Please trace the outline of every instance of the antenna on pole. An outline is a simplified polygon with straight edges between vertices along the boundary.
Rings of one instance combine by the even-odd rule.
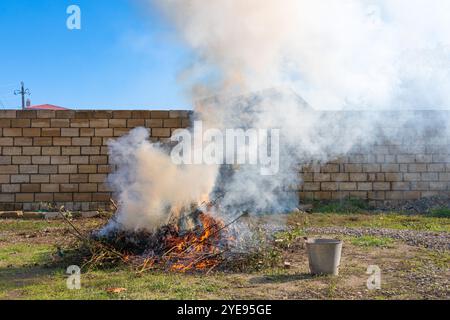
[[[29,95],[31,94],[29,90],[24,88],[24,82],[21,82],[21,89],[19,90],[15,90],[14,93],[16,95],[21,95],[22,101],[22,110],[26,109],[25,108],[25,95]]]

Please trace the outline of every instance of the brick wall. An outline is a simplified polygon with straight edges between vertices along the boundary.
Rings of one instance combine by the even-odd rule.
[[[303,183],[300,187],[300,198],[304,200],[336,200],[351,197],[367,199],[375,203],[388,201],[392,202],[417,199],[425,197],[450,195],[450,142],[444,128],[435,127],[431,130],[421,130],[420,135],[415,127],[406,127],[400,131],[401,136],[389,139],[378,139],[383,142],[368,146],[356,146],[348,155],[323,164],[309,164],[302,167],[301,174]]]
[[[165,142],[176,128],[187,127],[190,123],[188,111],[22,111],[0,110],[0,210],[36,210],[52,202],[56,207],[63,205],[73,210],[93,210],[108,207],[111,192],[104,183],[106,176],[112,169],[108,163],[107,141],[125,134],[134,127],[143,126],[151,129],[151,140]],[[357,197],[374,201],[395,201],[450,194],[450,143],[445,136],[409,137],[405,134],[398,141],[390,140],[370,146],[356,146],[348,155],[325,164],[304,165],[301,174],[303,182],[299,187],[300,199],[328,200],[349,197]]]
[[[73,210],[91,210],[107,207],[111,194],[104,181],[111,168],[108,164],[107,141],[127,133],[132,128],[143,126],[150,128],[152,141],[168,139],[174,129],[189,126],[189,112],[185,111],[49,111],[45,110],[31,111],[0,110],[0,210],[37,210],[51,203],[57,206],[63,205]]]

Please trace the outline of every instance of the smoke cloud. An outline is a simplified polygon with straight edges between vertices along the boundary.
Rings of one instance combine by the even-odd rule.
[[[262,176],[255,166],[244,166],[232,171],[214,166],[175,166],[161,147],[150,144],[142,128],[111,144],[111,157],[119,169],[110,179],[112,185],[118,192],[122,206],[118,215],[124,225],[133,228],[152,228],[165,219],[163,207],[183,205],[196,201],[205,193],[220,198],[221,214],[230,215],[246,210],[250,212],[290,211],[298,204],[299,164],[327,161],[346,154],[357,146],[369,146],[383,139],[414,139],[402,136],[403,126],[413,127],[418,135],[436,126],[436,119],[430,116],[418,118],[415,113],[404,113],[401,119],[386,111],[425,109],[444,109],[450,105],[450,2],[445,0],[245,0],[152,0],[147,2],[162,12],[175,27],[181,40],[193,50],[193,58],[189,68],[180,71],[180,79],[196,105],[196,119],[203,121],[205,128],[280,128],[280,171],[275,176]],[[441,136],[447,135],[448,119],[440,118]],[[344,112],[316,112],[318,110],[350,111]],[[354,112],[363,109],[371,112]]]
[[[450,103],[450,62],[449,55],[450,35],[449,2],[445,0],[321,0],[314,1],[302,0],[249,0],[245,1],[231,0],[204,1],[199,0],[158,0],[150,1],[160,7],[176,25],[182,38],[194,51],[198,59],[190,71],[195,88],[204,87],[222,92],[236,90],[253,91],[275,86],[286,85],[292,88],[315,108],[322,109],[363,108],[374,109],[448,107]]]
[[[212,166],[179,166],[174,164],[162,145],[149,142],[149,130],[142,128],[138,128],[133,130],[127,135],[109,143],[110,163],[118,168],[109,178],[109,183],[115,191],[120,203],[120,208],[115,220],[111,221],[107,228],[121,227],[127,230],[140,230],[144,229],[152,231],[159,226],[167,223],[172,213],[182,214],[182,210],[188,210],[192,202],[206,198],[213,185],[216,168]]]

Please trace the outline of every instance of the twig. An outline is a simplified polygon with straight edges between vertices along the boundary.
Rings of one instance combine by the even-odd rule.
[[[209,275],[210,272],[218,266],[218,264],[213,265],[208,271],[207,271],[205,275]]]
[[[243,217],[248,214],[248,212],[244,212],[236,218],[227,224],[217,230],[204,239],[198,242],[194,243],[193,243],[180,253],[180,254],[184,254],[185,253],[191,248],[196,245],[198,245],[204,242],[213,236],[217,234],[223,230],[227,228],[236,222]],[[161,256],[164,257],[175,249],[178,246],[174,246]],[[204,232],[215,226],[219,225],[218,221],[217,223],[204,229]],[[166,266],[169,261],[167,259],[164,265]],[[184,270],[189,267],[193,264],[192,263],[188,265],[188,267],[185,267]],[[229,249],[226,250],[222,252],[225,252],[229,250]]]
[[[64,206],[62,206],[59,211],[59,213],[63,218],[75,231],[78,235],[79,238],[84,241],[88,241],[88,239],[76,228],[68,218],[64,215],[62,211],[64,210]]]
[[[229,248],[217,253],[210,253],[202,255],[200,257],[193,261],[183,268],[183,271],[185,271],[196,265],[201,262],[207,259],[213,258],[224,254],[225,252],[229,251]],[[213,267],[217,266],[217,264],[216,263]]]
[[[118,209],[118,206],[115,201],[111,198],[110,197],[110,201],[113,206],[117,212]]]
[[[93,246],[92,244],[93,240],[88,238],[81,233],[69,219],[63,214],[64,206],[62,206],[59,211],[59,213],[63,218],[74,230],[78,236],[78,238],[86,244],[91,252],[93,251]],[[124,255],[122,253],[118,252],[115,250],[110,248],[106,245],[99,241],[94,241],[95,243],[102,247],[102,249],[106,250],[120,258],[123,261],[125,261]],[[100,257],[98,256],[97,255],[96,259],[94,257],[87,263],[92,262],[93,258],[95,262]],[[100,256],[104,256],[105,255],[103,252]]]
[[[217,235],[219,233],[223,230],[227,228],[236,222],[243,217],[249,213],[246,212],[242,214],[235,219],[228,223],[209,235],[209,236],[200,241],[196,243],[193,243],[180,253],[183,254],[191,248],[196,245],[198,245],[204,242],[213,236]],[[211,228],[211,226],[204,230],[204,232]],[[218,224],[219,223],[214,224],[217,226]]]
[[[154,264],[155,263],[154,258],[146,258],[144,261],[143,265],[140,271],[136,272],[139,274],[143,274],[142,273],[147,271],[153,268]],[[147,269],[147,266],[150,262],[150,265]]]
[[[211,267],[206,273],[205,275],[209,275],[210,272],[220,264],[221,263],[217,263]],[[221,256],[225,253],[231,250],[230,249],[229,246],[227,249],[223,250],[220,254]],[[222,258],[222,262],[224,260],[223,256]]]

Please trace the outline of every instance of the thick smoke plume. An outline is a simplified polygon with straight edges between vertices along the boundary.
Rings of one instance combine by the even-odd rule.
[[[157,0],[152,2],[157,4],[175,23],[183,40],[193,49],[198,59],[190,70],[193,87],[221,91],[227,89],[233,93],[233,89],[252,91],[280,85],[287,85],[299,93],[312,107],[321,109],[364,108],[376,109],[446,107],[450,106],[450,47],[450,2],[443,0],[268,0],[217,0],[213,1],[191,0]]]
[[[300,164],[326,161],[346,154],[356,146],[369,146],[383,139],[415,139],[402,136],[403,126],[414,127],[418,136],[436,124],[433,117],[418,117],[413,113],[404,113],[400,119],[388,111],[411,109],[444,109],[450,105],[450,2],[446,0],[264,0],[155,0],[148,3],[162,11],[178,32],[179,39],[192,49],[194,58],[187,69],[181,70],[180,79],[196,104],[196,118],[203,121],[205,127],[221,129],[232,128],[280,128],[280,171],[275,176],[262,176],[254,166],[243,166],[231,173],[216,166],[175,166],[166,152],[148,142],[143,130],[139,130],[111,145],[112,160],[120,168],[110,179],[122,205],[118,216],[127,228],[153,228],[166,219],[164,208],[196,201],[204,194],[220,197],[221,213],[231,215],[240,211],[263,212],[291,210],[298,202],[296,187],[300,183],[297,172]],[[441,119],[441,136],[447,135],[448,119]],[[365,110],[371,112],[317,112],[317,110]]]
[[[162,145],[151,143],[149,139],[149,131],[144,128],[136,128],[127,135],[109,144],[110,162],[118,168],[115,172],[109,176],[109,182],[112,188],[117,191],[117,197],[120,202],[120,211],[116,218],[107,228],[119,226],[128,230],[139,230],[143,229],[152,230],[168,222],[170,214],[177,210],[180,214],[183,209],[188,210],[192,202],[207,197],[214,184],[215,168],[211,166],[190,166],[182,167],[174,164]],[[212,169],[213,173],[209,173]]]

